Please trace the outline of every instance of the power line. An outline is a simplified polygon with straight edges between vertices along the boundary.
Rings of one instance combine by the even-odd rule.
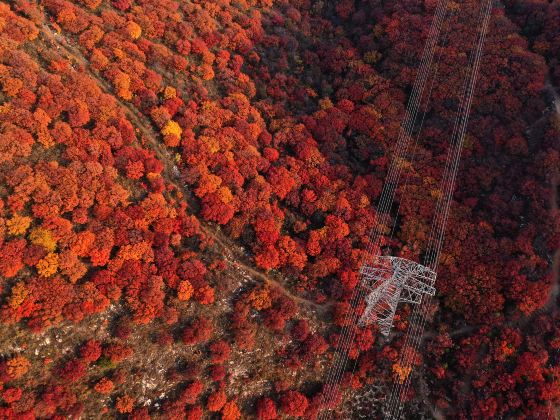
[[[438,202],[438,207],[441,211],[435,213],[432,231],[432,240],[425,261],[425,265],[437,271],[440,253],[442,248],[446,224],[448,219],[451,200],[455,185],[459,163],[475,87],[478,75],[484,42],[487,34],[492,8],[492,0],[486,0],[481,9],[481,24],[474,54],[470,56],[469,70],[465,82],[464,93],[461,100],[461,106],[457,116],[454,132],[448,154],[448,162],[442,178],[442,194]],[[427,302],[414,308],[414,313],[408,330],[404,348],[399,365],[403,368],[412,371],[414,363],[413,358],[417,353],[423,334],[431,297],[427,296]],[[396,380],[393,390],[389,399],[388,418],[399,418],[402,410],[402,402],[409,387],[412,375],[409,373],[403,381]]]
[[[479,69],[482,50],[487,32],[492,8],[492,0],[485,0],[480,12],[482,22],[478,34],[477,42],[465,71],[465,80],[460,101],[460,107],[456,117],[440,188],[441,193],[437,202],[423,265],[403,258],[380,255],[384,232],[391,217],[390,213],[403,169],[404,156],[407,156],[426,82],[429,78],[435,50],[439,42],[441,30],[447,14],[447,1],[440,0],[437,5],[411,95],[399,133],[388,174],[381,194],[374,225],[370,233],[363,258],[359,281],[354,288],[335,349],[335,358],[327,377],[323,391],[322,404],[325,409],[319,414],[319,419],[328,419],[332,413],[329,408],[335,398],[339,382],[344,374],[350,351],[359,327],[371,322],[377,322],[383,335],[389,335],[398,302],[415,304],[397,368],[397,376],[388,399],[387,414],[388,418],[399,418],[402,410],[402,403],[409,386],[415,358],[420,344],[432,297],[435,293],[434,285],[454,188],[471,105]],[[414,144],[416,148],[421,132],[439,67],[438,62],[428,93],[426,106]],[[395,230],[401,199],[390,234],[391,239]],[[365,310],[360,317],[360,305],[367,294]],[[351,375],[357,365],[355,360]]]
[[[388,217],[402,168],[402,155],[407,152],[410,141],[411,131],[415,124],[418,108],[431,65],[435,48],[437,44],[447,7],[447,0],[440,0],[437,6],[428,37],[422,56],[420,64],[411,95],[399,133],[392,162],[382,192],[374,226],[371,231],[364,256],[364,263],[368,261],[374,249],[379,247],[382,228],[386,225],[385,221]],[[336,395],[335,388],[343,374],[349,354],[348,353],[356,335],[356,325],[358,314],[353,309],[364,296],[363,276],[360,276],[360,280],[353,291],[348,312],[346,313],[342,331],[337,341],[334,364],[329,371],[323,394],[323,405],[328,407]],[[331,411],[325,410],[321,413],[320,418],[329,418]]]

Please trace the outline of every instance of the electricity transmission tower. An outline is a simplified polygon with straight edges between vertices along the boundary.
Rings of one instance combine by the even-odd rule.
[[[403,302],[414,304],[420,304],[424,295],[434,296],[435,292],[434,284],[436,279],[436,273],[430,269],[412,261],[402,258],[387,256],[378,256],[370,263],[363,266],[361,270],[362,280],[366,289],[371,290],[366,298],[367,306],[358,322],[358,326],[363,326],[375,321],[379,325],[380,331],[383,335],[388,336],[392,327],[394,317],[398,303]]]
[[[464,70],[464,81],[458,93],[459,106],[449,141],[449,146],[430,232],[422,263],[395,256],[380,255],[384,234],[392,223],[391,209],[401,178],[404,158],[408,157],[417,124],[420,105],[425,100],[430,101],[433,85],[437,78],[439,62],[433,65],[435,52],[439,44],[446,42],[442,29],[446,21],[457,9],[457,4],[448,0],[439,0],[436,9],[397,141],[377,209],[377,220],[371,232],[365,260],[360,271],[360,280],[353,292],[343,328],[337,341],[335,358],[328,373],[323,394],[323,406],[328,408],[321,412],[319,419],[329,419],[332,413],[330,408],[337,394],[340,381],[345,372],[350,350],[358,329],[372,323],[377,324],[382,335],[389,336],[399,303],[407,303],[413,306],[399,360],[394,366],[396,374],[390,392],[385,396],[384,417],[398,420],[402,415],[403,401],[407,393],[415,363],[415,359],[422,339],[431,299],[435,294],[436,274],[458,170],[461,152],[464,140],[484,44],[488,29],[492,8],[492,0],[482,0],[476,37],[467,65]],[[423,112],[414,146],[418,140],[427,111]],[[431,82],[428,88],[427,82],[431,75]]]

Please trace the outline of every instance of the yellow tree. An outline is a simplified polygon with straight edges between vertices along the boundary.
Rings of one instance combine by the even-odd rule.
[[[5,223],[8,229],[8,233],[12,235],[20,235],[25,234],[31,223],[32,219],[29,217],[16,214]]]

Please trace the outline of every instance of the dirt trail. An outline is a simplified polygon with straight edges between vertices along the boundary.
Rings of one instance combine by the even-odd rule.
[[[553,284],[550,289],[549,298],[546,308],[554,315],[559,309],[556,304],[560,291],[560,279],[559,275],[560,261],[560,248],[554,254],[552,261],[553,261],[552,269],[553,277]],[[557,174],[552,181],[552,187],[551,208],[556,211],[559,211],[558,202],[559,199],[558,194],[559,177]],[[550,404],[548,416],[552,420],[558,415],[559,410],[551,405]],[[558,120],[560,124],[560,101],[557,96],[555,101]]]
[[[160,135],[151,124],[147,123],[140,117],[141,113],[135,106],[115,96],[109,83],[90,69],[87,60],[76,46],[71,44],[65,35],[56,31],[51,25],[45,22],[40,28],[40,37],[48,44],[59,46],[58,51],[75,63],[83,67],[90,77],[94,79],[105,93],[112,95],[124,110],[127,116],[140,133],[143,139],[148,142],[150,146],[164,166],[164,173],[166,180],[175,186],[180,191],[188,201],[193,202],[194,198],[191,193],[182,182],[174,164],[174,160],[169,151],[159,140]],[[285,294],[300,304],[311,306],[324,316],[332,304],[320,304],[293,294],[285,287],[284,282],[275,279],[249,265],[239,251],[236,250],[236,245],[220,231],[205,222],[201,221],[201,228],[205,235],[209,236],[232,265],[241,269],[251,276],[263,282],[279,289]]]
[[[544,308],[549,309],[554,312],[558,310],[555,303],[560,293],[560,281],[559,277],[560,259],[560,249],[557,249],[552,258],[552,263],[553,285],[551,286],[547,305]],[[559,181],[558,176],[555,176],[552,181],[552,186],[553,194],[552,192],[551,205],[552,209],[557,212],[559,210],[558,205],[558,199],[560,199],[558,196],[558,185]]]
[[[555,304],[557,299],[560,294],[560,249],[557,249],[552,258],[552,262],[553,284],[550,290],[548,302],[545,309],[550,309],[553,313],[559,310]],[[560,174],[555,174],[551,181],[551,186],[552,192],[550,202],[551,210],[556,213],[560,210],[558,204],[560,198],[558,195],[558,189],[560,181]],[[560,130],[560,98],[551,83],[548,80],[546,87],[547,90],[551,93],[553,101],[553,109],[552,111],[558,127]]]

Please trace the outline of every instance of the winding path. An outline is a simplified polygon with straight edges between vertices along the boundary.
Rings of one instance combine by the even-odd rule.
[[[169,151],[159,140],[160,135],[151,124],[139,117],[140,111],[133,105],[117,97],[112,91],[110,84],[95,72],[90,69],[87,60],[79,49],[70,43],[68,38],[63,34],[56,31],[51,24],[44,22],[40,28],[40,38],[48,45],[57,45],[59,53],[64,53],[68,59],[82,67],[98,84],[103,91],[115,98],[142,137],[142,140],[147,142],[158,158],[164,165],[163,171],[167,181],[181,191],[188,202],[193,203],[195,199],[183,183],[174,165],[174,160]],[[205,235],[209,236],[232,265],[244,271],[252,277],[257,279],[280,290],[286,295],[300,304],[310,306],[322,315],[326,315],[333,303],[321,304],[294,294],[285,287],[285,282],[279,281],[251,266],[236,248],[235,244],[221,232],[206,222],[199,219],[201,223],[201,228]]]

